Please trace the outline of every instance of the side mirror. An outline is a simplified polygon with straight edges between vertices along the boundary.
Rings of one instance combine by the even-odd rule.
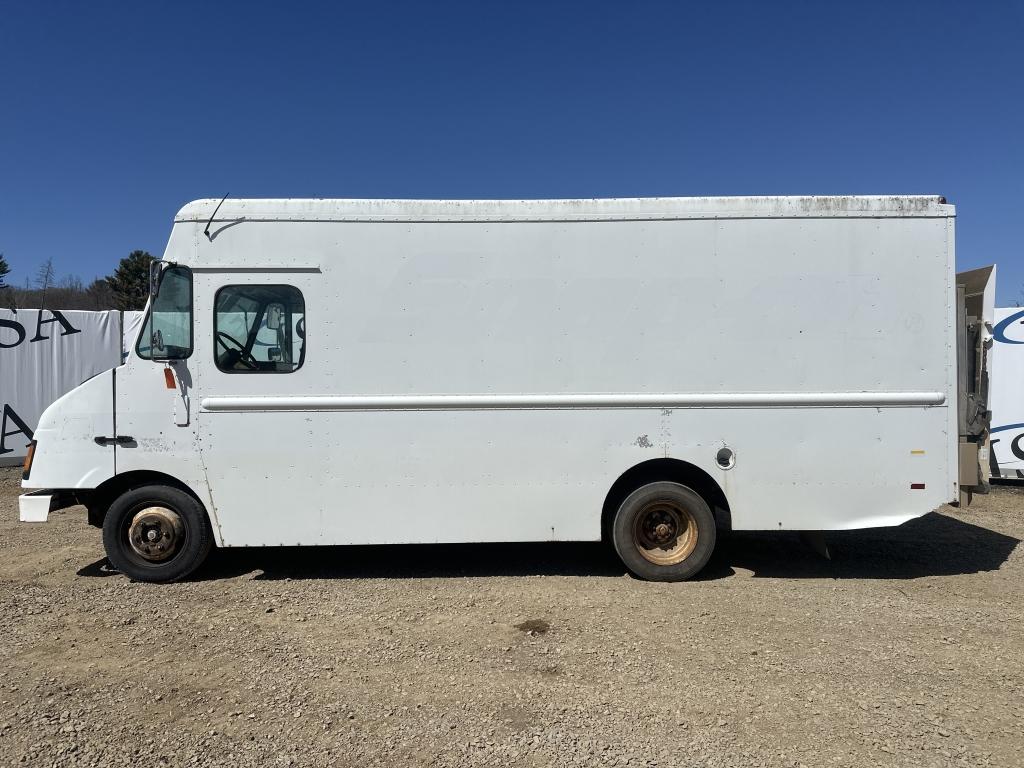
[[[151,296],[147,323],[150,335],[150,358],[154,361],[177,360],[188,358],[193,350],[193,299],[191,270],[184,266],[165,262],[154,262],[150,272],[150,284]]]
[[[284,324],[284,320],[285,308],[283,304],[279,303],[272,303],[268,305],[266,315],[266,327],[270,330],[278,330],[282,328]]]

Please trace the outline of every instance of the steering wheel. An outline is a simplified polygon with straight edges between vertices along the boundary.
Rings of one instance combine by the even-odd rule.
[[[250,370],[258,370],[258,362],[251,353],[246,352],[244,345],[236,339],[225,332],[217,330],[215,335],[216,341],[228,352],[235,352],[237,355],[237,361]]]

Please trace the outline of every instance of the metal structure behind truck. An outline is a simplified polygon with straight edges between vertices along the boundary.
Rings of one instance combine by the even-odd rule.
[[[958,432],[959,436],[960,504],[968,503],[972,492],[988,493],[989,488],[989,432],[991,420],[990,399],[990,367],[993,341],[992,334],[995,312],[995,266],[989,266],[957,274]]]
[[[992,352],[993,366],[990,376],[991,432],[989,460],[992,478],[1017,484],[1024,482],[1024,308],[1018,307],[995,308],[995,321],[992,332],[993,340]]]

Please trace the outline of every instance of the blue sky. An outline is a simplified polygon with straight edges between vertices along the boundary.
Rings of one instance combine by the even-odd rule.
[[[958,259],[960,268],[999,263],[999,304],[1024,301],[1024,248],[1021,237],[1024,162],[1024,3],[529,2],[191,3],[57,3],[4,1],[0,3],[0,244],[19,284],[50,256],[61,275],[102,276],[135,247],[162,254],[173,213],[187,200],[208,197],[395,197],[488,198],[687,195],[941,193],[958,206]]]

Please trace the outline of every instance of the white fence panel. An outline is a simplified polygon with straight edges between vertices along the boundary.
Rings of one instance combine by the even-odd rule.
[[[121,312],[116,311],[0,310],[0,464],[20,463],[40,416],[48,405],[89,377],[120,364],[122,352]]]
[[[138,334],[144,321],[146,312],[142,311],[126,311],[122,313],[122,360],[126,359],[134,345]]]
[[[995,315],[992,373],[990,397],[992,414],[991,431],[991,444],[1000,476],[1010,478],[1024,478],[1024,308],[996,308]]]

